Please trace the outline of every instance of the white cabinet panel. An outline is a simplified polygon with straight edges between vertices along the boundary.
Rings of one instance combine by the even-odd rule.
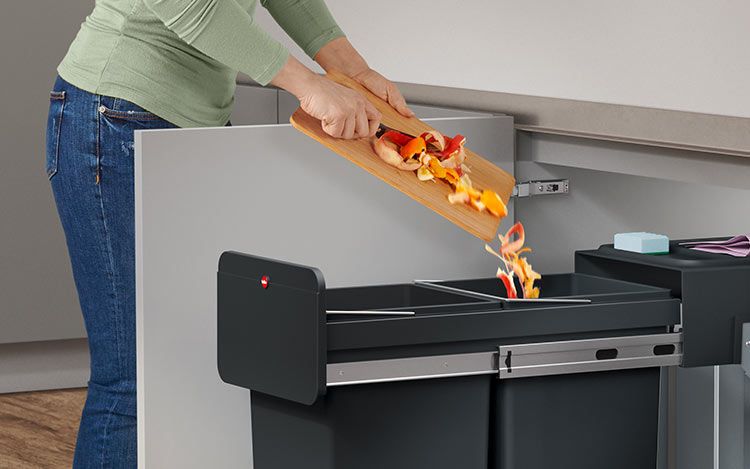
[[[250,467],[249,391],[223,383],[218,377],[216,355],[216,273],[219,256],[225,250],[235,250],[317,266],[324,272],[328,286],[407,281],[428,277],[465,278],[495,274],[496,260],[485,252],[481,241],[287,125],[155,131],[138,134],[136,144],[137,292],[139,453],[142,468],[224,467],[228,468]],[[466,135],[473,149],[511,171],[513,167],[513,141],[512,118],[506,117],[443,119],[433,121],[436,128]],[[511,213],[502,228],[513,222]]]

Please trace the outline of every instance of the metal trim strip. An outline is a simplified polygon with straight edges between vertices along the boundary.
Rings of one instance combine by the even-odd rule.
[[[492,374],[501,379],[615,370],[649,367],[673,366],[680,365],[682,360],[682,333],[659,334],[525,344],[498,346],[498,352],[485,352],[338,363],[327,364],[327,387],[337,386]],[[611,359],[596,359],[596,351],[613,348],[618,349],[618,357]],[[675,345],[674,353],[665,355],[654,355],[654,347],[659,345]],[[511,371],[506,368],[505,361],[509,351],[511,355]]]

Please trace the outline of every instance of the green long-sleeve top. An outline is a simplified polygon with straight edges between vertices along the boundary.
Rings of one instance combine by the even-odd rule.
[[[93,12],[87,17],[58,70],[61,77],[76,86],[89,92],[128,100],[181,127],[220,126],[226,123],[231,112],[237,72],[241,71],[263,85],[267,84],[284,65],[289,55],[285,47],[270,37],[252,18],[258,0],[97,0]],[[333,38],[344,36],[322,0],[260,0],[262,4],[292,39],[311,57]]]

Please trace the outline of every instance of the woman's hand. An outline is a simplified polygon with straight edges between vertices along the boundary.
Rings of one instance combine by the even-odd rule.
[[[402,95],[396,86],[390,81],[377,72],[371,69],[363,58],[345,37],[332,40],[321,49],[314,58],[325,71],[337,70],[357,81],[382,99],[386,101],[405,117],[411,117],[415,114],[408,108]]]
[[[381,115],[373,105],[359,93],[336,83],[324,77],[318,77],[314,84],[303,94],[299,97],[301,108],[312,116],[320,120],[324,131],[333,137],[348,139],[367,137],[375,135],[381,119]]]
[[[375,134],[380,123],[381,115],[373,105],[359,93],[318,75],[308,69],[291,55],[286,64],[274,78],[271,83],[292,93],[297,97],[303,110],[321,121],[322,129],[328,134],[336,138],[352,139],[357,138],[369,137]]]
[[[411,117],[415,115],[407,106],[404,98],[395,84],[384,77],[379,73],[369,68],[350,77],[368,89],[374,94],[387,102],[401,114],[407,117]]]

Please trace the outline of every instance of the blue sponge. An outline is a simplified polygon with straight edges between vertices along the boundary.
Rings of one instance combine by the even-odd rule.
[[[669,251],[669,238],[663,235],[643,232],[636,232],[632,233],[619,233],[614,235],[614,247],[617,249],[639,253],[648,254],[667,254]]]

